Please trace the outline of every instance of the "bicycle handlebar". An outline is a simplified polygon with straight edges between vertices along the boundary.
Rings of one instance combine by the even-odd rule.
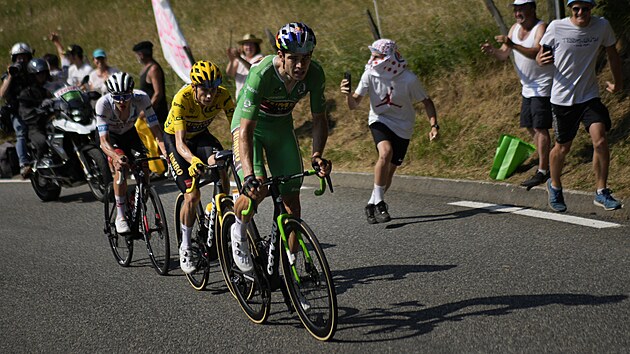
[[[134,165],[141,164],[139,163],[160,159],[166,161],[166,157],[159,155],[161,156],[153,157],[148,157],[135,159],[133,162]],[[120,172],[119,177],[116,182],[117,185],[121,185],[126,178],[126,174],[127,170],[125,169],[121,169]],[[124,163],[128,162],[128,158],[125,156],[123,156]]]

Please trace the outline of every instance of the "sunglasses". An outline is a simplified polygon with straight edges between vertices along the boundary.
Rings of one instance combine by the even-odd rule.
[[[580,10],[586,13],[591,11],[591,7],[585,6],[575,6],[570,9],[576,14],[577,14],[581,11]]]
[[[122,94],[118,95],[112,95],[112,99],[117,102],[125,102],[131,99],[133,95],[134,94]]]

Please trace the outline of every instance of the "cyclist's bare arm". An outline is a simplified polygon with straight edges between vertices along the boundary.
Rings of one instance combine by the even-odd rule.
[[[181,130],[177,130],[175,133],[176,149],[180,156],[190,163],[192,163],[192,159],[194,156],[186,144],[185,139],[186,131],[187,130],[183,129]]]
[[[103,152],[109,157],[110,157],[114,166],[115,170],[119,170],[122,166],[126,164],[123,158],[124,155],[119,155],[115,150],[113,146],[111,145],[109,137],[109,133],[100,136],[100,146]]]
[[[160,151],[163,156],[167,156],[165,145],[163,139],[162,132],[159,125],[156,125],[149,127],[152,133],[156,140],[157,140]]]
[[[253,166],[253,135],[256,124],[256,120],[241,119],[240,123],[239,134],[239,148],[241,164],[243,171],[243,176],[248,176],[254,173]],[[262,177],[261,175],[256,177]]]
[[[324,177],[330,173],[331,168],[330,164],[324,164],[324,161],[321,159],[323,155],[324,148],[325,148],[328,136],[328,121],[326,111],[319,113],[312,113],[313,120],[312,139],[313,137],[312,157],[319,165],[322,171],[319,173],[320,177]],[[315,158],[319,157],[319,159]]]

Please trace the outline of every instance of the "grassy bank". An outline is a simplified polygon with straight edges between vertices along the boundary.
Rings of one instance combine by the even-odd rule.
[[[440,139],[430,144],[427,139],[428,125],[423,111],[420,115],[405,163],[400,169],[400,173],[455,178],[487,180],[499,135],[506,133],[530,140],[525,131],[518,127],[520,86],[510,63],[496,63],[480,54],[479,44],[497,33],[497,27],[481,0],[469,1],[390,0],[379,2],[383,36],[396,40],[411,69],[419,75],[436,104],[441,126]],[[249,31],[264,39],[264,28],[274,31],[285,22],[302,20],[316,30],[318,44],[314,57],[325,67],[327,76],[327,95],[332,128],[326,155],[335,161],[336,169],[370,172],[376,155],[367,126],[367,102],[357,111],[349,112],[337,88],[345,70],[352,71],[355,85],[370,54],[366,46],[372,42],[365,14],[366,9],[373,9],[373,1],[351,1],[315,0],[298,2],[290,1],[214,1],[170,0],[181,28],[196,58],[210,59],[224,68],[227,63],[225,48]],[[51,30],[60,32],[64,44],[80,43],[89,55],[97,46],[107,50],[110,64],[135,74],[141,70],[131,50],[134,43],[147,39],[159,44],[149,1],[111,1],[103,5],[77,0],[8,3],[0,0],[0,12],[4,20],[0,33],[0,53],[6,53],[15,41],[25,41],[31,44],[39,55],[54,51],[53,44],[44,39]],[[620,95],[613,96],[603,92],[602,97],[610,109],[614,124],[611,134],[611,163],[610,184],[618,195],[630,197],[630,168],[627,162],[630,155],[627,133],[630,128],[630,100]],[[581,130],[568,160],[564,179],[566,188],[592,190],[593,182],[588,136]],[[299,105],[296,110],[296,126],[305,150],[309,150],[309,122],[308,105]],[[171,97],[183,83],[167,69],[167,91]],[[495,0],[508,25],[513,23],[508,0]],[[224,142],[228,143],[227,122],[220,122],[215,129]],[[511,183],[518,183],[530,175],[531,170],[525,170],[507,180]],[[540,1],[539,16],[547,19],[546,2]],[[271,46],[265,41],[262,48],[265,54],[271,53]],[[605,69],[601,81],[610,78]],[[165,63],[158,49],[156,58]]]

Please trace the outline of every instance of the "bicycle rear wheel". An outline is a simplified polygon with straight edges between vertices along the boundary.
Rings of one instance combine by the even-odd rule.
[[[208,259],[204,256],[206,252],[205,242],[207,237],[207,230],[203,223],[205,216],[200,202],[196,208],[196,216],[192,227],[191,238],[191,244],[192,260],[196,265],[196,270],[190,274],[186,274],[186,278],[195,290],[202,290],[207,286],[209,275],[209,264]],[[180,193],[177,197],[174,216],[178,250],[182,240],[180,213],[184,202],[184,195]]]
[[[313,232],[304,221],[296,218],[287,218],[284,224],[285,234],[289,237],[290,233],[295,232],[300,244],[300,249],[296,254],[293,262],[289,261],[288,255],[283,245],[281,259],[283,272],[286,285],[292,302],[300,319],[308,331],[319,340],[326,341],[333,337],[336,330],[338,315],[336,293],[330,269],[322,249]]]
[[[222,220],[220,244],[221,251],[219,252],[221,267],[228,287],[239,303],[241,307],[250,320],[255,323],[263,323],[268,318],[271,301],[271,290],[263,269],[260,265],[262,260],[258,248],[254,246],[254,242],[250,232],[248,232],[248,240],[250,249],[254,259],[254,269],[251,273],[246,273],[241,272],[233,261],[232,253],[231,234],[231,230],[232,226],[235,222],[235,215],[233,211],[229,211],[224,214]]]
[[[104,201],[104,214],[105,226],[104,231],[108,238],[108,241],[114,257],[119,265],[126,267],[130,265],[133,253],[133,241],[129,240],[125,237],[117,234],[115,224],[117,210],[116,209],[116,205],[113,188],[113,186],[110,182],[106,190],[106,197]]]
[[[165,275],[169,272],[170,258],[170,251],[169,234],[163,206],[159,197],[153,186],[145,189],[145,194],[146,201],[143,206],[142,211],[142,229],[144,236],[149,257],[159,275]]]

